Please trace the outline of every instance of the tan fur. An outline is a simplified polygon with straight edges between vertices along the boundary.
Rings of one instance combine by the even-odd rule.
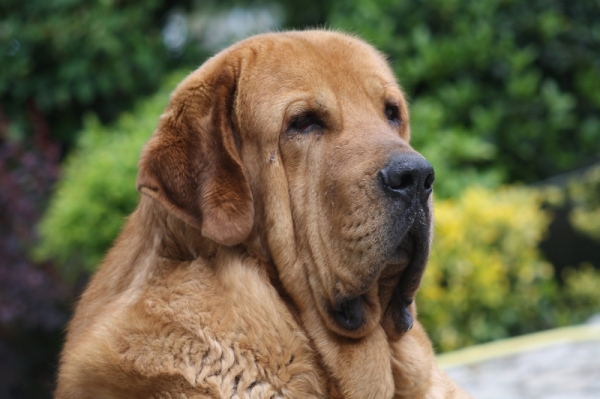
[[[386,62],[373,48],[355,38],[333,32],[309,31],[261,35],[245,40],[213,57],[179,84],[141,158],[138,187],[144,196],[82,297],[68,331],[58,379],[56,398],[457,398],[468,397],[436,367],[430,341],[417,320],[409,332],[399,330],[396,316],[400,309],[395,292],[412,303],[422,270],[408,277],[411,259],[390,261],[383,249],[400,243],[389,243],[389,220],[396,218],[378,186],[378,174],[392,154],[417,154],[409,147],[408,107]],[[332,303],[360,296],[365,320],[355,329],[344,328],[331,316]],[[317,113],[325,128],[307,133],[291,132],[294,118],[306,112]],[[393,127],[385,117],[385,101],[396,103],[402,123]],[[422,224],[431,222],[429,204],[414,219]],[[408,253],[414,258],[418,246],[410,241]],[[411,303],[408,310],[416,319],[416,307]]]

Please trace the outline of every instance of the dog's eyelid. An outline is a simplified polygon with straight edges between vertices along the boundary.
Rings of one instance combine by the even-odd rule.
[[[394,124],[398,126],[402,124],[402,119],[400,109],[398,104],[394,101],[385,101],[384,113],[389,122]]]
[[[323,120],[316,113],[311,111],[307,111],[299,114],[291,118],[288,129],[288,132],[293,133],[298,133],[305,134],[323,130],[325,126]]]

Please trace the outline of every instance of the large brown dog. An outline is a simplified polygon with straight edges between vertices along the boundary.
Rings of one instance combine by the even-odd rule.
[[[81,299],[71,323],[61,361],[56,398],[448,398],[467,397],[436,367],[431,345],[416,317],[413,301],[427,260],[431,233],[432,167],[410,147],[407,104],[384,58],[370,46],[352,37],[323,30],[259,35],[241,42],[210,59],[178,86],[141,158],[137,186],[144,196]]]

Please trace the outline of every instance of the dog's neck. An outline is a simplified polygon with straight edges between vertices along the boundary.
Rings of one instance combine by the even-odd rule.
[[[219,251],[231,249],[202,236],[199,230],[173,215],[158,203],[149,197],[142,196],[138,209],[132,217],[138,217],[142,222],[136,224],[141,231],[136,232],[146,238],[145,242],[152,242],[155,254],[160,257],[180,261],[192,261],[199,258],[208,259],[214,258]],[[283,298],[289,297],[284,288],[279,277],[279,273],[265,242],[265,238],[256,233],[260,229],[254,229],[251,235],[242,243],[237,245],[244,248],[243,253],[255,259],[265,270],[272,284]],[[297,309],[291,309],[295,314]]]
[[[199,230],[195,228],[174,216],[154,200],[146,196],[142,196],[138,209],[134,217],[139,215],[143,222],[141,234],[147,237],[150,241],[154,243],[154,250],[158,256],[170,259],[184,261],[191,261],[198,258],[210,259],[216,255],[219,244],[202,236]]]
[[[153,250],[157,256],[178,261],[192,261],[200,258],[209,260],[214,258],[220,252],[225,250],[237,254],[241,253],[254,259],[261,265],[267,274],[272,285],[277,291],[293,316],[300,322],[299,312],[281,281],[278,270],[266,243],[266,238],[258,234],[259,228],[255,228],[246,240],[237,246],[243,247],[243,252],[231,251],[231,249],[202,236],[201,232],[197,229],[174,216],[158,203],[149,197],[142,196],[139,206],[133,217],[137,217],[144,222],[134,224],[140,227],[139,233],[146,238],[141,242],[153,242]]]

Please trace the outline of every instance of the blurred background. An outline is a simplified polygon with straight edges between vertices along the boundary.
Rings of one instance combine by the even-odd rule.
[[[411,103],[413,144],[436,168],[436,232],[431,258],[418,299],[421,318],[439,352],[556,327],[583,323],[600,310],[600,3],[595,0],[295,0],[265,1],[156,0],[134,1],[104,0],[1,0],[0,5],[0,398],[46,398],[51,397],[61,341],[74,302],[140,196],[135,189],[136,165],[142,144],[149,138],[175,84],[213,53],[233,42],[254,33],[291,28],[324,27],[357,34],[386,53]]]

